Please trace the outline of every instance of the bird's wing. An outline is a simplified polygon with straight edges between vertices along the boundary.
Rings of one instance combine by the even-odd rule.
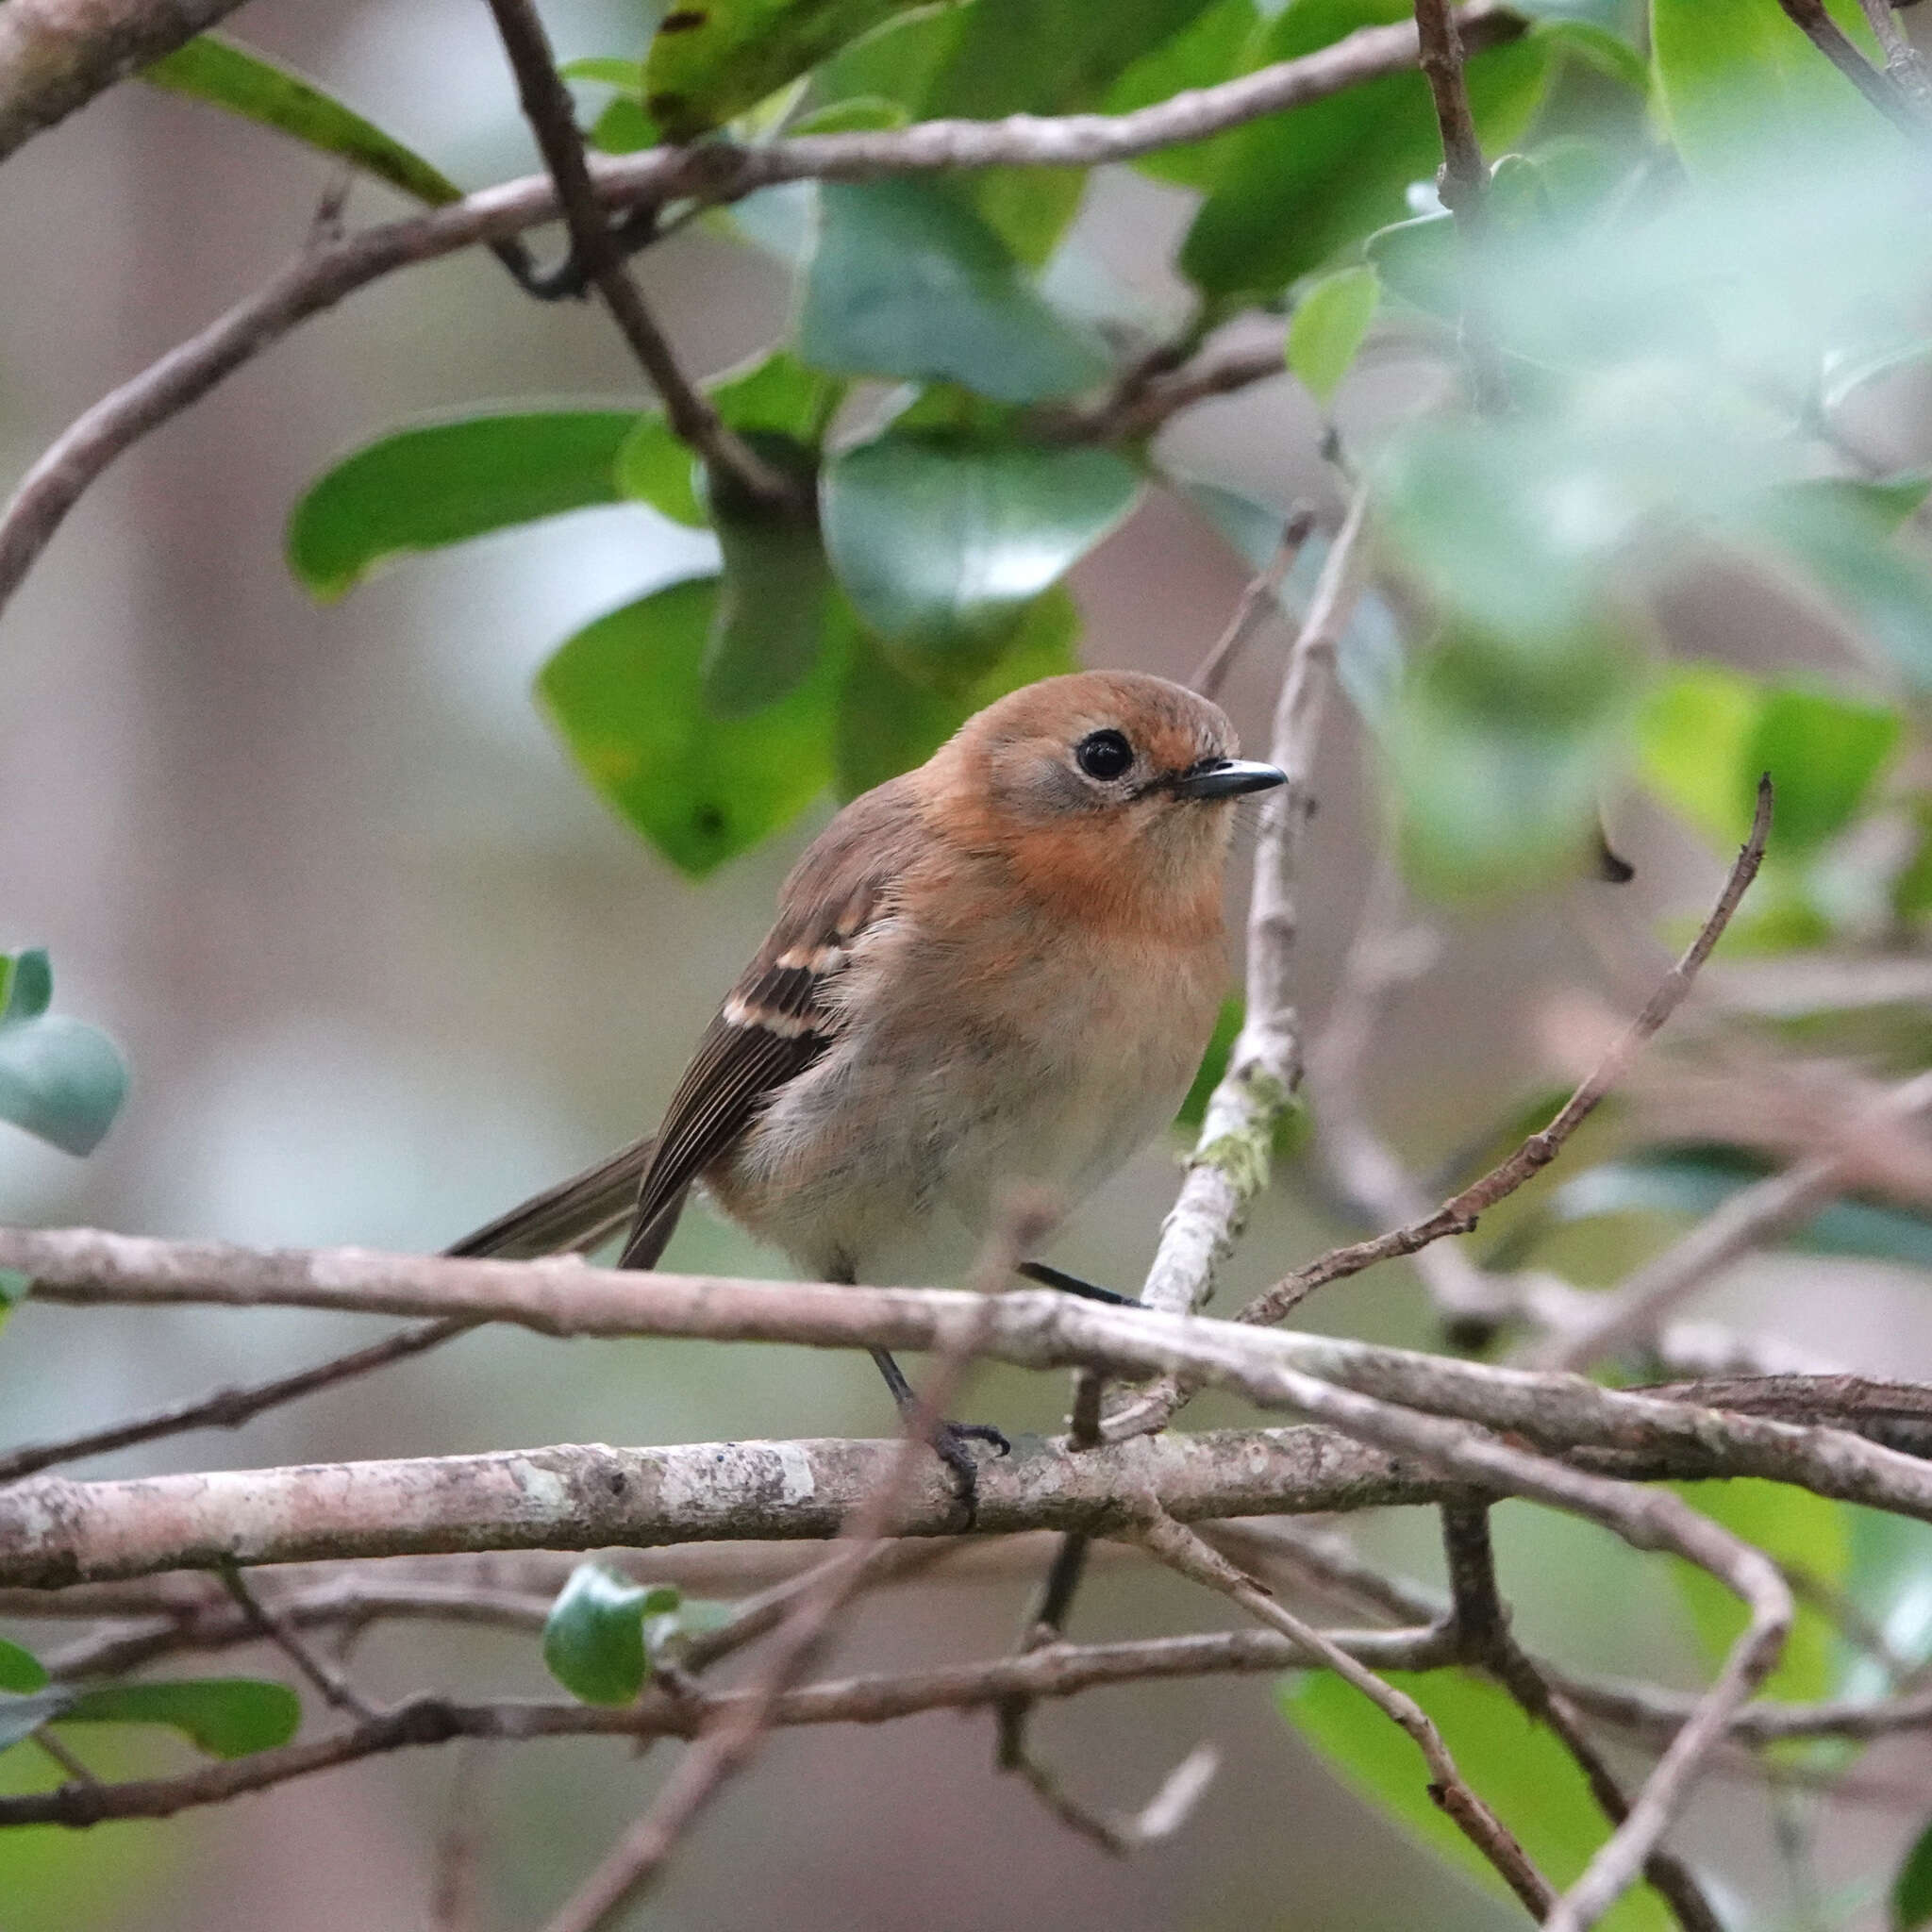
[[[774,1093],[814,1063],[829,1048],[842,1023],[829,991],[848,963],[853,944],[889,908],[917,831],[915,798],[906,779],[895,780],[858,798],[835,818],[786,879],[774,928],[708,1029],[671,1101],[643,1175],[630,1233],[618,1266],[649,1269],[663,1251],[691,1186],[747,1128]]]

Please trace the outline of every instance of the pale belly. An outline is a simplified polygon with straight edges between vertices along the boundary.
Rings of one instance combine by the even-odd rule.
[[[1094,974],[1045,1025],[1016,1025],[1010,1014],[955,1012],[944,1055],[922,1058],[891,1045],[908,1028],[859,1029],[779,1095],[711,1190],[724,1210],[814,1275],[908,1284],[958,1282],[1020,1189],[1068,1213],[1171,1120],[1198,1065],[1219,1000],[1220,959],[1188,955],[1161,976],[1160,998],[1146,999],[1144,978],[1120,998],[1108,974]],[[911,1029],[911,1038],[931,1041],[931,1029]]]

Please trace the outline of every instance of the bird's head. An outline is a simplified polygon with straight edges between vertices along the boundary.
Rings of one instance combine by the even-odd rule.
[[[1197,920],[1204,900],[1217,901],[1236,798],[1286,782],[1277,767],[1240,759],[1234,728],[1218,706],[1179,685],[1144,674],[1099,671],[1045,679],[1010,693],[971,718],[922,774],[934,823],[955,843],[998,853],[1037,894],[1095,918],[1140,924]]]

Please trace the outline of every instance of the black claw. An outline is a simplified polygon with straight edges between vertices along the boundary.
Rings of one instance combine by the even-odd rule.
[[[941,1422],[934,1430],[929,1443],[949,1471],[957,1495],[965,1511],[965,1525],[970,1528],[975,1524],[977,1508],[977,1462],[966,1443],[976,1441],[990,1443],[1001,1457],[1010,1452],[1010,1443],[1001,1431],[990,1425]]]

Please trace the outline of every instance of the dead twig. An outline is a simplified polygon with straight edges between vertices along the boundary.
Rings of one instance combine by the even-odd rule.
[[[516,78],[522,106],[551,174],[572,242],[573,251],[661,399],[670,429],[695,451],[715,475],[730,477],[751,501],[773,507],[791,506],[794,493],[791,483],[722,422],[715,409],[689,380],[625,265],[597,196],[569,92],[558,73],[546,31],[530,0],[490,0],[491,8]]]
[[[1443,1541],[1453,1599],[1453,1627],[1466,1662],[1489,1674],[1514,1699],[1532,1722],[1547,1727],[1578,1766],[1598,1806],[1614,1828],[1626,1824],[1630,1807],[1622,1787],[1566,1701],[1553,1690],[1537,1665],[1515,1640],[1498,1587],[1487,1502],[1473,1500],[1446,1505],[1441,1511]],[[1661,1848],[1651,1850],[1642,1874],[1670,1906],[1684,1932],[1724,1932],[1724,1927],[1689,1868]]]
[[[1196,666],[1188,682],[1206,697],[1217,697],[1229,671],[1248,642],[1276,607],[1281,587],[1316,525],[1315,510],[1304,504],[1291,511],[1275,549],[1265,565],[1247,584],[1225,628]]]
[[[1557,1893],[1514,1837],[1460,1773],[1438,1728],[1415,1700],[1356,1660],[1320,1632],[1288,1611],[1264,1590],[1190,1530],[1157,1512],[1131,1532],[1143,1548],[1188,1578],[1229,1597],[1253,1616],[1317,1654],[1327,1666],[1377,1707],[1413,1740],[1428,1769],[1428,1796],[1470,1840],[1538,1922],[1542,1924],[1557,1903]]]
[[[1443,1237],[1471,1232],[1480,1215],[1545,1168],[1616,1083],[1635,1056],[1680,1006],[1758,870],[1771,823],[1773,793],[1768,776],[1760,780],[1753,825],[1710,912],[1684,954],[1666,973],[1649,1001],[1544,1128],[1527,1138],[1515,1152],[1423,1219],[1374,1239],[1337,1249],[1283,1280],[1238,1312],[1234,1320],[1270,1324],[1282,1319],[1318,1288],[1390,1258],[1408,1255]]]

